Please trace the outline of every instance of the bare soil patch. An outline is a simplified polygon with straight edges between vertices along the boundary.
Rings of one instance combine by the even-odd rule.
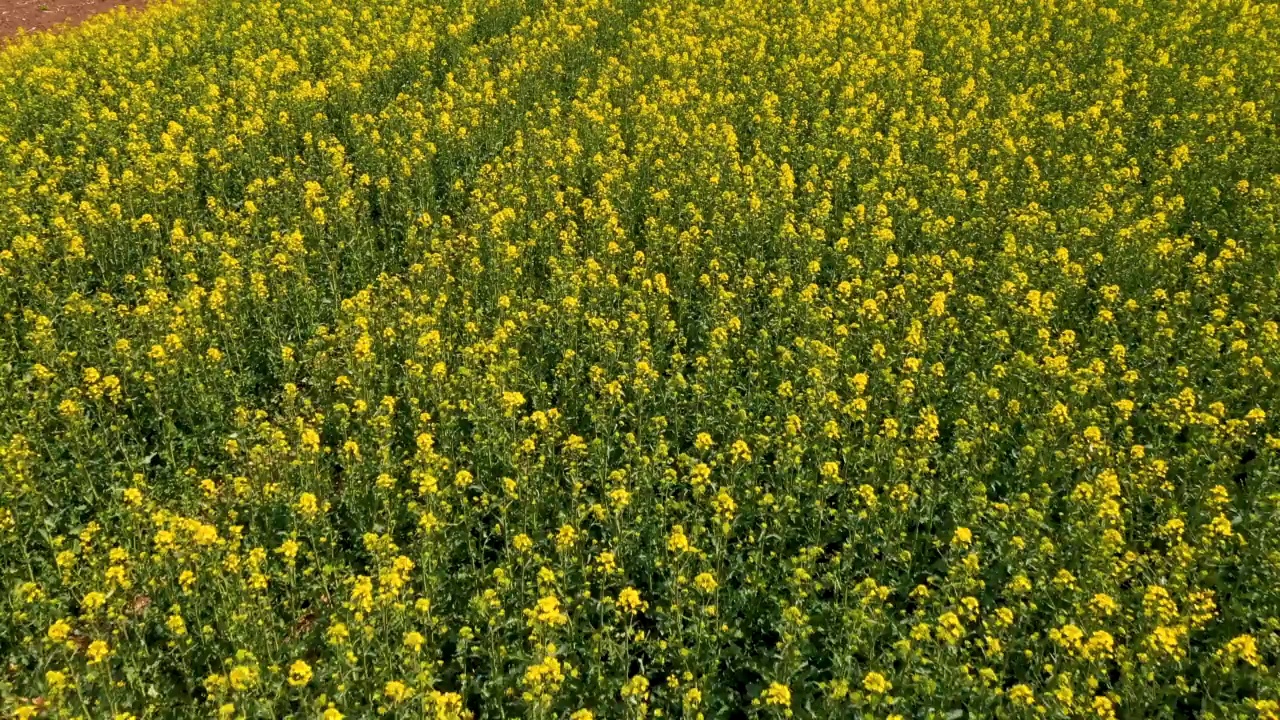
[[[28,32],[56,29],[76,24],[91,16],[121,5],[132,8],[143,8],[147,0],[0,0],[0,44],[18,34],[20,28]]]

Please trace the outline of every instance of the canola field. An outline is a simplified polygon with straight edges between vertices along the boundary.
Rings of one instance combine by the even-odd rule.
[[[1280,710],[1280,7],[1252,0],[181,0],[10,43],[0,61],[0,713],[17,718],[858,718],[1196,718],[1277,720]]]

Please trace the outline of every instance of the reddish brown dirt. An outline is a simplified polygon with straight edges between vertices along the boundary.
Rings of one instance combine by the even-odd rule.
[[[0,0],[0,45],[18,33],[20,28],[28,32],[57,29],[76,24],[91,16],[121,5],[134,9],[144,7],[147,0]]]

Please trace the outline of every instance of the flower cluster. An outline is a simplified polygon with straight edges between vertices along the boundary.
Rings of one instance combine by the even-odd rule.
[[[1222,718],[1280,717],[1280,117],[1280,6],[1243,0],[1121,1],[713,0],[175,0],[134,15],[110,12],[62,35],[20,37],[0,51],[0,710],[21,718],[495,717]]]

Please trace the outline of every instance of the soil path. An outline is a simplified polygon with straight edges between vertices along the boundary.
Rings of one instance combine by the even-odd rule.
[[[121,5],[132,8],[140,8],[146,5],[146,0],[0,0],[0,47],[5,40],[17,34],[20,27],[28,32],[46,30],[62,25],[75,24],[91,16]]]

